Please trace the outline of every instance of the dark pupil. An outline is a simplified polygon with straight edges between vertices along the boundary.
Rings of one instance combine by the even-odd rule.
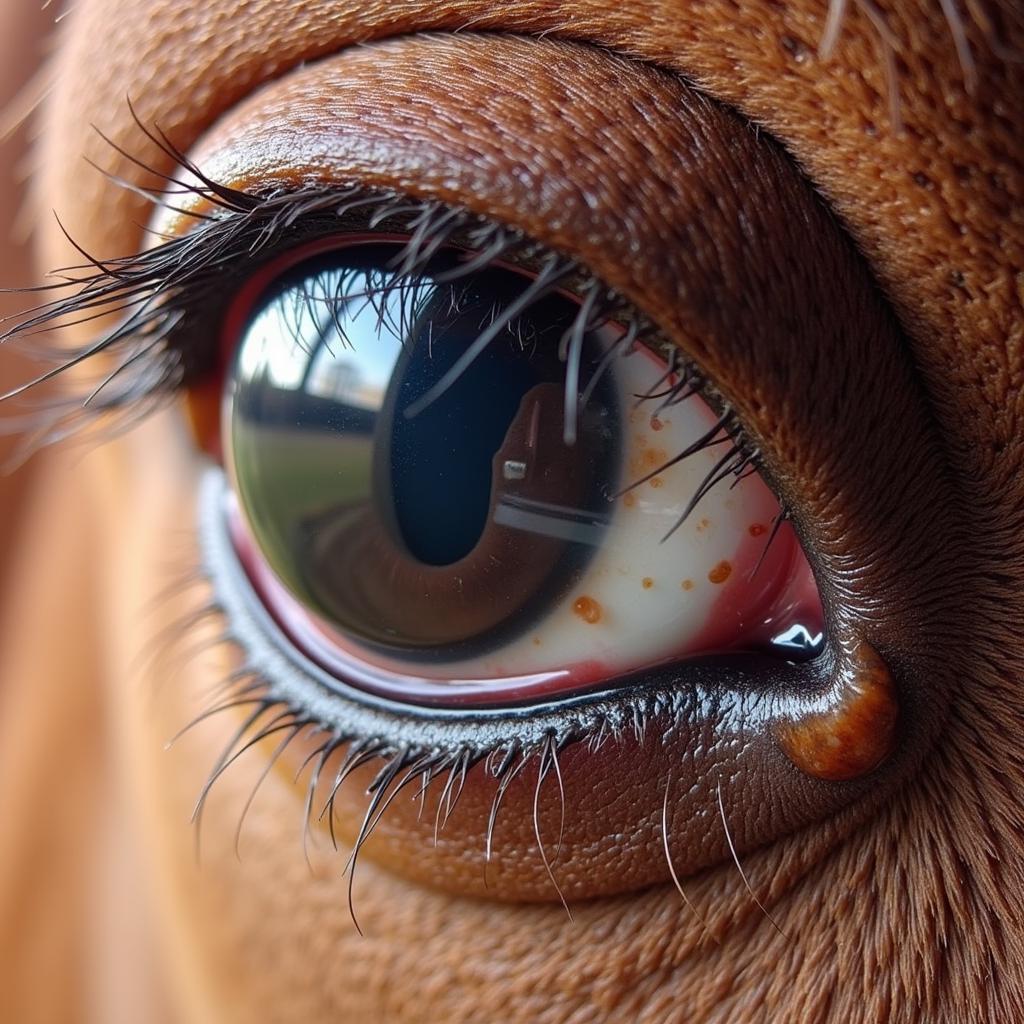
[[[617,481],[619,453],[617,416],[609,372],[579,413],[575,439],[565,442],[566,343],[581,310],[577,302],[559,293],[543,296],[506,324],[501,315],[532,283],[527,275],[494,266],[465,278],[457,272],[464,255],[443,252],[413,279],[389,269],[396,245],[355,245],[302,264],[277,281],[250,318],[229,384],[230,409],[227,445],[241,504],[261,550],[275,572],[311,609],[361,642],[405,652],[431,650],[441,656],[468,655],[499,641],[567,592],[599,540]],[[578,379],[590,380],[608,344],[591,332],[584,339]]]
[[[440,383],[469,345],[478,337],[492,306],[503,307],[523,289],[523,278],[501,271],[492,271],[475,283],[479,288],[458,310],[445,310],[437,299],[428,302],[418,325],[416,342],[407,348],[397,380],[395,412],[390,419],[390,495],[400,537],[414,558],[431,565],[447,565],[465,557],[475,548],[485,528],[491,504],[492,464],[526,395],[559,369],[550,358],[520,348],[511,337],[486,348],[439,398],[411,417],[406,411]],[[542,299],[527,321],[517,324],[525,346],[558,344],[552,335],[572,310],[565,298]],[[433,329],[436,344],[423,344],[424,328]]]

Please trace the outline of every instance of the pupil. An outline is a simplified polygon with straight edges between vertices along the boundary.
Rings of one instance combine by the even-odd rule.
[[[411,554],[426,565],[447,565],[463,559],[477,546],[489,517],[492,494],[492,463],[527,392],[543,381],[541,374],[552,369],[549,361],[527,359],[518,344],[490,344],[452,385],[413,417],[406,413],[441,381],[481,332],[481,302],[468,302],[465,309],[444,314],[437,301],[429,303],[412,330],[413,340],[395,374],[397,398],[394,416],[387,422],[391,437],[390,498],[400,537]],[[558,298],[542,302],[516,324],[523,338],[560,332],[570,324],[577,310],[569,300]],[[489,270],[474,282],[478,295],[501,307],[514,299],[523,286],[522,279],[505,271]]]
[[[565,444],[565,340],[581,312],[578,302],[553,292],[506,322],[503,315],[532,283],[522,272],[491,266],[466,278],[451,274],[464,256],[453,251],[437,254],[414,279],[390,270],[398,245],[359,244],[302,262],[277,279],[249,316],[228,383],[225,447],[242,511],[258,547],[276,575],[304,605],[360,643],[407,656],[467,657],[497,645],[543,613],[569,590],[601,542],[620,473],[621,449],[614,385],[607,373],[578,415],[575,443]],[[612,339],[590,332],[583,340],[578,379],[589,382]]]

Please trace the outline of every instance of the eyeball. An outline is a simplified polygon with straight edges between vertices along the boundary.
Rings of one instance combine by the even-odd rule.
[[[820,644],[822,613],[813,578],[798,540],[726,418],[713,411],[669,347],[653,343],[593,301],[594,291],[570,291],[552,263],[532,270],[493,262],[475,266],[472,254],[449,246],[409,273],[400,268],[403,241],[371,236],[324,243],[267,275],[237,298],[227,319],[227,340],[233,351],[223,394],[222,445],[233,493],[231,520],[236,549],[268,610],[301,650],[339,680],[393,700],[439,706],[515,705],[605,686],[654,666],[721,652],[767,651],[792,660],[812,656]]]

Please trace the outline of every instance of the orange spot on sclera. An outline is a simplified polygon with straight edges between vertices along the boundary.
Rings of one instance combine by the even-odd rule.
[[[629,507],[633,507],[636,503],[636,496],[631,492],[627,492],[622,499],[624,506]]]
[[[647,448],[642,453],[639,460],[641,467],[651,470],[663,465],[667,460],[667,452],[659,448]]]
[[[730,577],[732,570],[731,564],[727,561],[723,560],[709,571],[708,576],[709,581],[714,584],[719,584],[723,583]]]
[[[656,476],[652,478],[649,482],[652,488],[659,488],[663,486],[663,482],[661,478]]]
[[[694,582],[690,579],[684,579],[681,583],[681,588],[685,591],[691,591],[694,587]]]
[[[600,622],[603,614],[603,610],[599,602],[588,596],[585,595],[578,598],[573,605],[573,612],[586,623],[593,624]]]
[[[642,581],[642,585],[644,589],[650,589],[654,586],[654,582],[653,578],[649,577],[644,577]]]
[[[749,525],[748,531],[751,536],[756,537],[763,535],[766,531],[766,527],[762,524],[757,523]]]

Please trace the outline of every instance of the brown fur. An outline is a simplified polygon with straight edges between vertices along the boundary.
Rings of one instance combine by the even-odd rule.
[[[48,109],[36,178],[38,211],[56,205],[75,236],[93,253],[116,256],[139,244],[139,204],[98,177],[83,174],[80,154],[113,164],[89,122],[139,150],[123,96],[187,147],[261,83],[360,41],[432,29],[503,30],[596,43],[680,73],[778,138],[837,211],[897,313],[925,394],[885,393],[885,378],[852,399],[866,416],[890,417],[895,466],[914,431],[939,439],[943,466],[920,470],[937,488],[906,488],[916,513],[892,551],[924,550],[921,564],[872,565],[871,592],[885,594],[876,617],[921,646],[908,666],[922,703],[950,695],[950,712],[924,766],[860,830],[841,836],[841,822],[827,821],[744,860],[748,877],[783,929],[770,927],[731,868],[687,881],[692,916],[668,887],[579,905],[573,923],[555,906],[502,906],[439,894],[364,863],[357,890],[365,940],[352,931],[337,870],[309,874],[300,854],[294,789],[272,775],[251,815],[241,865],[232,853],[234,817],[261,765],[229,775],[210,810],[202,870],[192,860],[187,808],[224,735],[213,728],[164,755],[161,742],[195,709],[193,692],[168,679],[157,707],[138,679],[137,641],[162,625],[139,610],[160,583],[153,566],[188,558],[166,544],[189,517],[194,461],[173,423],[161,418],[73,470],[55,467],[25,530],[20,568],[6,580],[18,597],[3,634],[7,736],[1,782],[18,800],[19,839],[0,873],[5,908],[29,880],[30,850],[56,821],[53,872],[82,901],[62,954],[87,979],[76,992],[80,1019],[153,1019],[157,1004],[182,1021],[588,1021],[1012,1021],[1024,1018],[1024,857],[1022,831],[1024,680],[1024,355],[1021,268],[1024,264],[1024,179],[1019,137],[1022,70],[999,59],[977,25],[967,23],[977,81],[971,95],[961,85],[964,57],[938,4],[902,3],[885,17],[901,52],[894,64],[902,132],[893,131],[884,39],[869,4],[851,5],[830,62],[814,58],[825,15],[820,3],[700,2],[351,2],[257,0],[237,14],[235,0],[135,3],[83,0],[63,31],[59,83]],[[120,969],[136,947],[112,913],[125,902],[102,865],[142,863],[150,912],[139,915],[161,966],[132,1004]],[[4,946],[26,956],[2,985],[13,1007],[4,1019],[29,1020],[44,1002],[47,958],[9,937]],[[872,468],[904,481],[911,467],[867,466],[858,451],[838,450],[833,459],[870,489]],[[44,265],[70,261],[62,238],[44,229]],[[471,97],[440,98],[456,125],[475,116]],[[833,536],[836,557],[865,543],[855,524]],[[110,772],[96,770],[102,721],[109,731]],[[636,278],[657,277],[663,253],[649,250]],[[42,773],[44,761],[82,786],[80,795]],[[59,915],[40,903],[3,923]],[[805,460],[796,430],[778,453]],[[776,401],[769,387],[760,414],[769,433]],[[657,216],[639,193],[637,224]],[[642,183],[649,168],[629,165],[626,180]],[[123,841],[109,819],[131,822]],[[733,381],[737,397],[757,381]]]

